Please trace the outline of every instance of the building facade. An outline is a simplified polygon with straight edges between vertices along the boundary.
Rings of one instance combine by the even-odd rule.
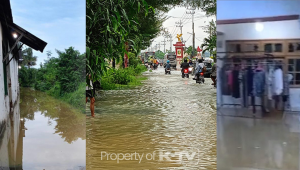
[[[218,60],[218,68],[222,68],[224,66],[225,58],[229,58],[232,56],[238,55],[242,57],[263,55],[267,53],[271,55],[274,60],[283,63],[283,73],[286,74],[288,73],[293,75],[293,79],[289,85],[289,99],[291,111],[300,111],[300,28],[299,15],[291,15],[287,16],[280,16],[261,18],[235,19],[236,20],[221,20],[217,21],[217,57],[221,60]],[[217,101],[219,106],[224,98],[222,95],[221,88],[218,88],[218,96]],[[222,76],[218,71],[218,77]],[[227,98],[228,102],[234,102]]]

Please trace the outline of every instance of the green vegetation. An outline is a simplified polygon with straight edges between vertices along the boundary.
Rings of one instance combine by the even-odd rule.
[[[159,59],[164,59],[165,53],[159,50],[155,52],[155,57]]]
[[[209,34],[210,35],[206,38],[204,38],[203,43],[200,47],[205,49],[201,52],[204,53],[209,50],[210,54],[213,54],[213,58],[217,57],[216,56],[216,47],[217,35],[216,26],[216,22],[212,20],[213,21],[210,21],[209,25],[205,26],[204,28],[205,32]]]
[[[105,90],[109,90],[122,89],[135,86],[141,84],[141,81],[147,79],[140,74],[148,69],[145,66],[141,64],[141,60],[138,59],[133,53],[129,53],[129,67],[125,68],[121,68],[117,69],[113,68],[108,70],[102,77],[101,82],[101,88]]]
[[[193,50],[193,47],[191,46],[189,46],[185,52],[189,55],[191,55]],[[193,55],[194,54],[195,57],[197,54],[197,50],[195,47],[194,51]]]
[[[85,88],[85,64],[81,64],[85,62],[85,54],[80,54],[80,52],[71,47],[63,51],[56,51],[59,57],[51,57],[51,55],[48,55],[48,60],[45,61],[45,63],[40,65],[42,67],[38,68],[39,69],[26,67],[26,65],[21,67],[19,71],[19,78],[20,86],[25,87],[34,87],[34,89],[45,92],[50,95],[56,98],[59,98],[69,103],[75,107],[79,109],[83,109],[85,105],[82,101],[85,97],[85,91],[82,90]]]
[[[209,16],[216,14],[216,0],[196,0],[192,1],[178,0],[106,0],[99,1],[95,0],[87,0],[86,9],[86,30],[87,52],[86,72],[90,74],[93,82],[99,81],[103,87],[103,89],[112,89],[111,82],[108,77],[114,74],[124,75],[130,68],[124,70],[116,71],[115,67],[116,63],[121,63],[120,66],[124,67],[124,54],[132,53],[135,55],[129,54],[132,56],[137,57],[141,50],[143,50],[150,46],[152,40],[164,31],[162,24],[166,19],[166,13],[175,6],[193,6],[204,11]],[[109,68],[107,61],[112,61],[112,68]],[[128,83],[128,77],[124,77],[125,84]],[[87,84],[89,81],[88,77],[86,77]],[[129,56],[129,60],[133,57]]]

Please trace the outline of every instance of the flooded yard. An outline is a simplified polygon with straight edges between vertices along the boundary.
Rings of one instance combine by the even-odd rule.
[[[1,148],[0,153],[1,157],[0,162],[0,169],[15,168],[25,170],[78,170],[85,169],[85,140],[86,136],[85,125],[85,115],[73,109],[67,104],[44,93],[27,88],[21,88],[19,105],[14,109],[16,113],[12,117],[8,118],[7,124],[2,142],[0,142]]]

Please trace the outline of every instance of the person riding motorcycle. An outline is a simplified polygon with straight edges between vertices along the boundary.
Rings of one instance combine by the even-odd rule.
[[[167,62],[165,66],[165,73],[167,73],[167,70],[171,70],[171,68],[170,61],[168,59]]]
[[[195,78],[192,79],[196,80],[200,73],[200,70],[202,70],[201,73],[203,71],[204,65],[203,61],[204,60],[200,59],[199,58],[198,63],[196,67],[196,69]]]
[[[188,69],[189,68],[189,64],[187,63],[187,59],[184,59],[184,61],[181,65],[182,70],[181,71],[182,73],[184,69]]]

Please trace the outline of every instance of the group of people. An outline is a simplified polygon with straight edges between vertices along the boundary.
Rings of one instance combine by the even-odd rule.
[[[204,66],[205,68],[204,62],[203,64],[203,59],[198,59],[198,61],[196,63],[195,72],[196,70],[195,74],[196,73],[194,78],[192,79],[196,80],[198,75],[202,72],[204,73],[205,71]],[[216,75],[217,73],[216,64],[213,65],[212,67],[212,71],[211,75],[210,75],[213,82],[212,86],[213,85],[216,86]],[[181,65],[182,70],[181,71],[182,73],[184,69],[188,69],[190,66],[191,64],[192,66],[192,62],[190,59],[188,64],[187,59],[184,59],[184,61]],[[216,59],[214,59],[214,63],[215,63],[216,63]]]
[[[159,63],[159,61],[155,58],[154,57],[150,59],[150,64],[152,69],[155,68],[153,69],[157,68],[157,67]]]

